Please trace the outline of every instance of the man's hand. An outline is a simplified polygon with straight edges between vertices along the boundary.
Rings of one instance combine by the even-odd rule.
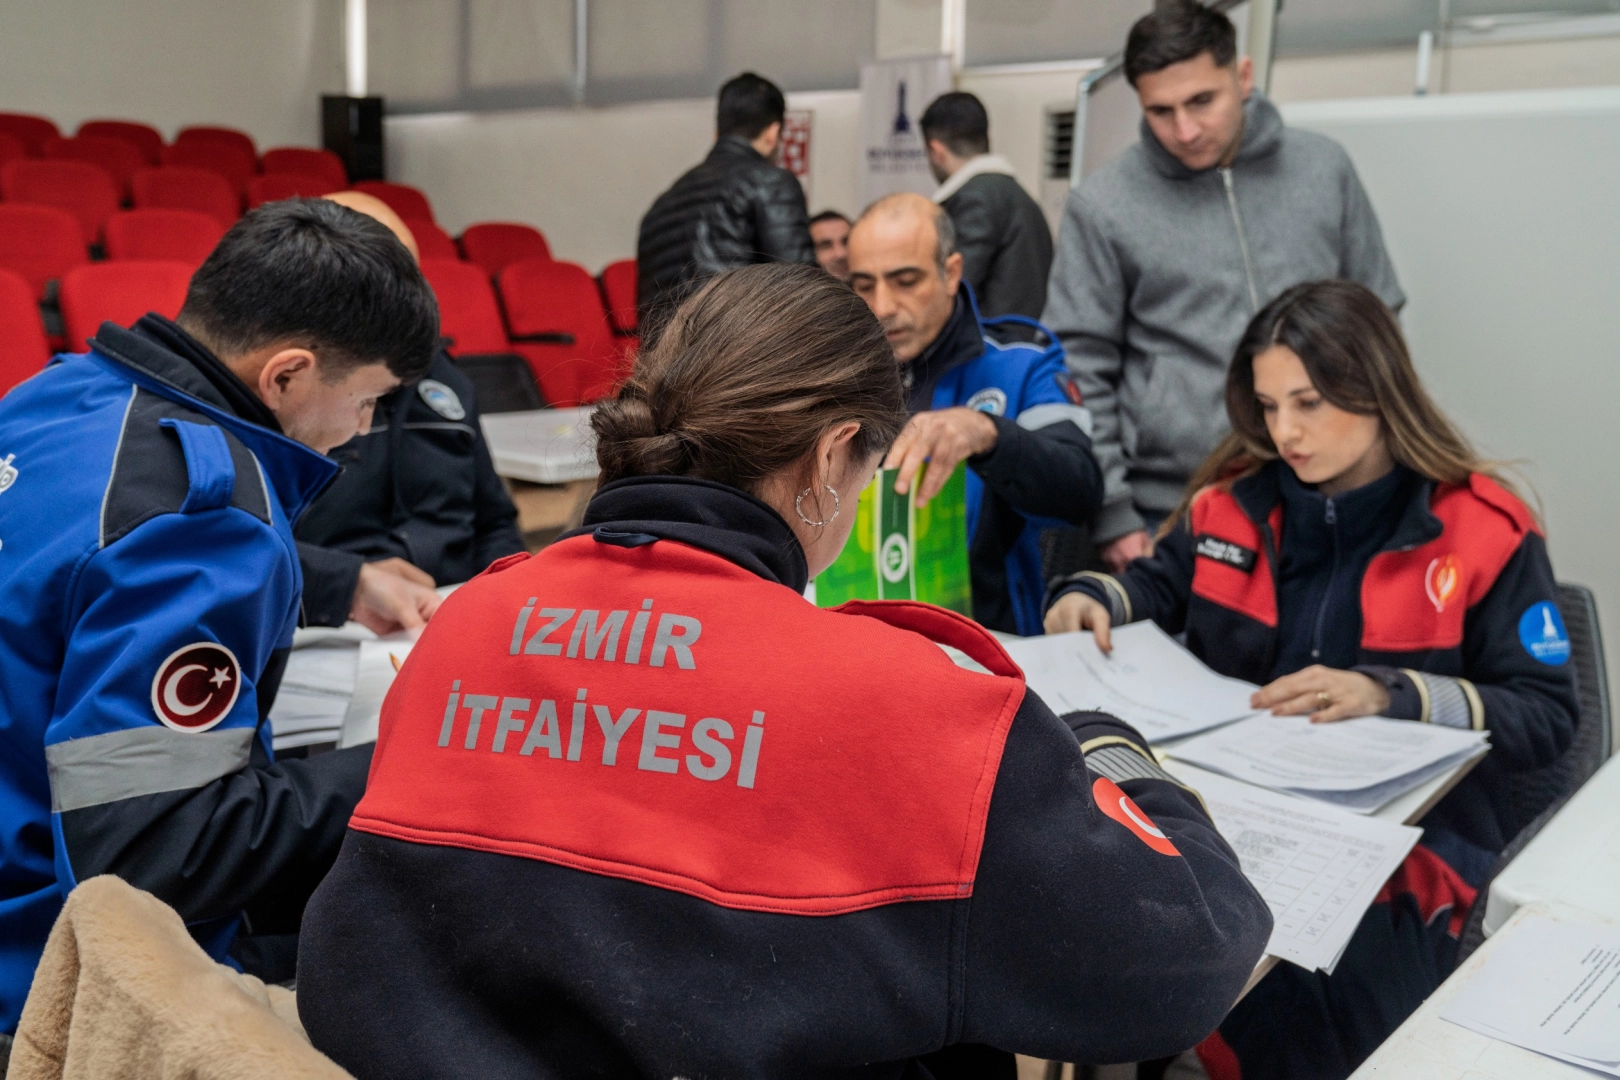
[[[1100,552],[1101,558],[1113,573],[1118,574],[1122,573],[1129,562],[1135,558],[1151,556],[1153,552],[1153,540],[1146,530],[1138,530],[1120,537],[1106,545]]]
[[[897,494],[907,494],[919,470],[926,461],[928,468],[916,496],[916,506],[922,507],[942,490],[958,463],[970,457],[987,452],[996,446],[998,430],[990,417],[980,411],[963,407],[954,407],[941,410],[920,413],[912,417],[891,448],[882,468],[899,468],[895,489]]]
[[[432,579],[419,569],[401,559],[395,558],[362,565],[349,617],[382,636],[403,629],[418,629],[437,611],[441,599],[432,587]],[[409,573],[399,571],[401,566]]]
[[[1110,627],[1111,617],[1108,609],[1092,597],[1077,591],[1063,594],[1045,614],[1044,631],[1049,634],[1091,629],[1094,634],[1096,644],[1105,655],[1111,653]]]
[[[1367,675],[1320,665],[1313,665],[1298,672],[1278,679],[1263,687],[1251,696],[1251,706],[1258,709],[1269,708],[1273,715],[1294,715],[1309,714],[1313,724],[1381,714],[1390,704],[1389,691]]]

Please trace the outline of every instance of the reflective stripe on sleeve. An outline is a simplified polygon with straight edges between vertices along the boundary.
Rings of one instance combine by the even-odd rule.
[[[1435,674],[1415,673],[1415,679],[1426,688],[1429,706],[1427,719],[1431,723],[1466,730],[1476,728],[1474,711],[1468,690],[1472,690],[1471,684],[1466,691],[1461,680]]]
[[[1083,407],[1064,402],[1053,402],[1034,405],[1022,411],[1015,420],[1019,427],[1033,431],[1064,421],[1071,421],[1090,438],[1092,432],[1092,418],[1089,410]]]
[[[46,747],[53,812],[59,813],[157,793],[198,788],[247,766],[256,729],[245,727],[196,733],[176,731],[160,724],[60,742]]]

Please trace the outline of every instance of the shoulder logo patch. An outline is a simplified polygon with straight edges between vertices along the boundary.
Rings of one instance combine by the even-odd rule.
[[[1526,650],[1539,662],[1552,666],[1561,666],[1569,660],[1571,653],[1571,643],[1560,613],[1555,605],[1546,600],[1530,606],[1522,615],[1518,625],[1519,636]]]
[[[1461,582],[1461,566],[1455,555],[1447,554],[1431,560],[1425,575],[1425,593],[1437,612],[1443,612],[1448,603],[1456,594]]]
[[[223,720],[237,700],[241,681],[239,664],[233,653],[223,645],[212,642],[199,642],[177,649],[161,664],[152,682],[151,697],[154,712],[163,724],[175,730],[195,733],[209,730]]]
[[[443,382],[431,379],[422,379],[418,385],[418,394],[427,405],[447,420],[460,421],[466,417],[466,410],[455,391]]]
[[[1252,571],[1257,561],[1257,551],[1209,534],[1201,534],[1196,539],[1194,551],[1195,556],[1206,558],[1235,568],[1247,573]]]
[[[965,402],[965,407],[998,416],[1005,415],[1007,406],[1007,394],[999,388],[987,387],[976,392]]]
[[[1125,827],[1149,847],[1158,853],[1171,856],[1179,856],[1179,851],[1169,839],[1114,782],[1106,777],[1098,777],[1092,786],[1092,794],[1100,810],[1107,816]]]

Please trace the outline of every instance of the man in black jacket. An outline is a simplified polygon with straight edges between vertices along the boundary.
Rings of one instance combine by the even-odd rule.
[[[351,617],[380,633],[421,626],[439,606],[434,586],[465,582],[499,558],[524,550],[514,505],[494,467],[481,429],[471,382],[454,365],[441,341],[425,378],[397,388],[378,402],[370,429],[330,453],[345,468],[297,524],[296,534],[304,579],[303,612],[307,624],[336,627]],[[392,230],[414,257],[418,252],[412,232],[385,203],[361,192],[341,192],[327,198],[374,218]]]
[[[1007,159],[990,153],[987,112],[977,97],[967,92],[950,92],[934,100],[919,121],[933,172],[941,186],[933,197],[952,218],[964,263],[963,278],[973,289],[985,318],[1014,314],[1038,319],[1045,303],[1047,280],[1053,257],[1051,231],[1040,207],[1018,182]]]
[[[813,263],[814,256],[803,189],[793,175],[771,163],[780,141],[785,102],[781,91],[767,80],[747,71],[722,86],[717,105],[717,141],[706,158],[660,195],[641,222],[638,237],[638,318],[644,347],[654,341],[666,315],[699,284],[718,272],[760,262],[777,261]]]

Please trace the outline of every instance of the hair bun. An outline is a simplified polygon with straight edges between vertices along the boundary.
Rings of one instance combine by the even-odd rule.
[[[657,419],[644,399],[631,395],[623,395],[599,402],[590,422],[597,437],[597,457],[603,473],[613,477],[643,475],[682,474],[689,463],[690,448],[687,440],[677,431],[660,430]]]

